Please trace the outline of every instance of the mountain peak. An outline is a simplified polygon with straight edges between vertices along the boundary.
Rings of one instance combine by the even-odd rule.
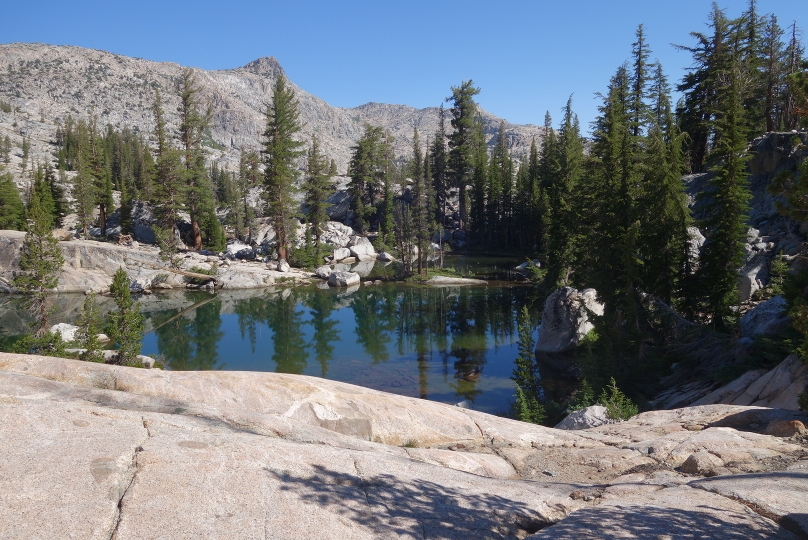
[[[252,61],[241,68],[258,75],[260,75],[275,78],[280,75],[286,75],[280,64],[274,56],[266,56]]]

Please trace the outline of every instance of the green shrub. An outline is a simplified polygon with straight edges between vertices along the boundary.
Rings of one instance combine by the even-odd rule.
[[[626,420],[639,413],[639,409],[616,385],[615,379],[612,377],[607,387],[603,389],[598,399],[599,404],[606,407],[606,417],[613,420]]]

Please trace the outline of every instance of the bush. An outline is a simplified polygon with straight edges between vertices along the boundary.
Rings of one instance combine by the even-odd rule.
[[[639,413],[639,409],[622,391],[618,389],[614,378],[612,377],[607,387],[603,389],[598,399],[598,404],[607,408],[606,415],[608,419],[615,420],[626,420]]]

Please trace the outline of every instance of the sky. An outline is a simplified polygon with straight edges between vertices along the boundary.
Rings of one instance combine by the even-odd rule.
[[[548,110],[557,124],[569,96],[585,132],[597,114],[597,92],[605,92],[610,77],[629,57],[637,26],[643,23],[654,60],[659,60],[672,84],[679,81],[692,60],[688,52],[676,51],[672,44],[693,45],[689,32],[705,31],[711,0],[602,0],[554,1],[539,0],[459,1],[413,0],[402,2],[379,0],[194,1],[176,0],[125,2],[75,0],[6,2],[0,43],[31,42],[88,47],[156,61],[166,61],[206,69],[232,69],[264,56],[276,56],[291,81],[334,106],[353,107],[369,102],[404,104],[419,108],[440,105],[454,87],[471,78],[481,91],[476,100],[484,109],[513,123],[541,125]],[[808,28],[808,7],[805,0],[757,0],[758,13],[775,13],[782,28],[796,21],[798,28]],[[739,16],[749,0],[720,0],[729,17]]]

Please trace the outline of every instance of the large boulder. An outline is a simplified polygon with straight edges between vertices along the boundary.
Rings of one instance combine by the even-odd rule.
[[[556,429],[573,430],[578,430],[601,426],[610,422],[606,415],[607,408],[600,405],[594,405],[580,410],[574,411],[565,417],[559,424],[555,426]]]
[[[738,271],[739,279],[739,302],[742,303],[749,301],[757,290],[763,288],[763,282],[768,279],[768,271],[769,259],[766,252],[760,252],[751,256],[746,264]]]
[[[589,314],[603,315],[604,305],[597,301],[597,292],[593,289],[584,289],[580,291],[570,287],[564,287],[552,293],[545,302],[539,335],[535,349],[537,353],[562,353],[573,349],[578,346],[583,338],[593,329],[593,325],[589,320]]]
[[[327,265],[323,265],[315,269],[314,274],[321,279],[327,280],[332,272],[331,267]]]
[[[348,287],[360,283],[360,277],[358,274],[351,272],[340,272],[336,271],[331,273],[328,279],[328,285],[335,287]]]
[[[377,255],[373,246],[369,239],[366,237],[355,235],[351,237],[348,247],[352,255],[359,261],[370,261],[376,259]]]
[[[52,326],[49,331],[53,334],[59,334],[63,342],[71,342],[75,341],[77,332],[79,328],[77,326],[66,323],[59,323]]]
[[[740,325],[742,335],[749,337],[759,334],[773,334],[781,331],[788,327],[790,319],[787,313],[787,301],[783,297],[778,295],[758,305],[747,313],[741,318]]]
[[[351,256],[351,251],[347,248],[342,247],[334,250],[333,257],[334,262],[338,262],[343,260]]]
[[[337,247],[343,247],[347,246],[350,240],[351,236],[355,235],[354,230],[350,227],[336,221],[329,221],[322,232],[320,238],[321,242],[330,244]]]

